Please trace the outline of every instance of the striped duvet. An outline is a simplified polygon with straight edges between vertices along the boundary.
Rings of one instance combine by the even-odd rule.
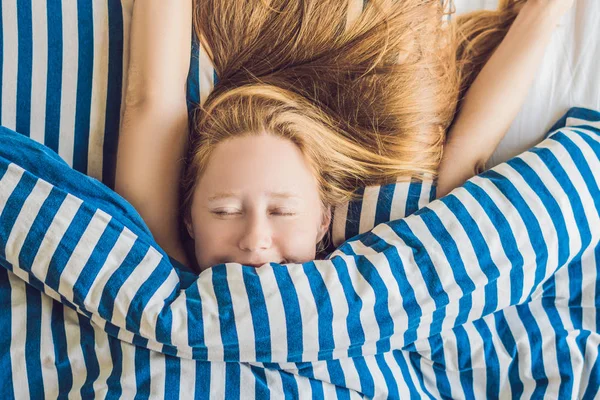
[[[14,398],[66,396],[204,398],[401,398],[596,397],[599,383],[597,287],[600,252],[600,113],[574,108],[561,121],[573,126],[560,128],[534,149],[471,180],[441,200],[433,201],[408,218],[384,222],[344,243],[326,260],[280,266],[275,264],[256,269],[232,263],[219,265],[196,276],[171,262],[157,246],[135,210],[106,187],[74,171],[49,150],[3,127],[0,131],[0,315],[1,393]],[[407,188],[400,185],[390,190],[393,196],[378,196],[375,209],[393,213],[396,195]]]

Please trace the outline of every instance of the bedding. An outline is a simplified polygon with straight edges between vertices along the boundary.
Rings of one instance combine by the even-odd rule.
[[[145,397],[278,398],[288,397],[393,398],[413,397],[446,398],[517,397],[592,398],[597,395],[600,372],[598,364],[599,330],[597,283],[600,254],[600,112],[573,108],[556,126],[556,131],[534,149],[471,180],[442,199],[431,202],[408,218],[384,222],[345,242],[325,260],[285,265],[272,264],[256,269],[233,263],[219,265],[196,276],[167,259],[134,209],[106,186],[73,170],[50,150],[3,127],[0,131],[0,308],[0,362],[4,370],[0,393],[10,398],[73,396]],[[393,200],[377,207],[395,208]]]

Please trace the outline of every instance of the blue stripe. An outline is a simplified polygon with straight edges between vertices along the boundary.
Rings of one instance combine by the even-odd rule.
[[[107,382],[107,399],[118,399],[121,397],[122,389],[120,381],[122,373],[122,363],[123,359],[121,346],[121,342],[113,336],[107,336],[112,362],[112,370]]]
[[[339,360],[334,359],[326,361],[326,365],[330,380],[332,384],[336,385],[336,391],[338,392],[337,399],[346,399],[348,395],[347,392],[341,391],[339,390],[346,387],[346,381],[344,373]]]
[[[100,366],[97,357],[95,347],[95,332],[88,318],[78,313],[79,328],[80,330],[80,345],[87,372],[85,382],[80,391],[81,397],[84,399],[94,397],[95,393],[93,385],[100,375]]]
[[[536,387],[532,394],[532,398],[543,398],[545,394],[549,381],[545,371],[543,360],[544,349],[542,347],[542,335],[538,325],[534,317],[529,308],[529,304],[520,305],[515,307],[525,329],[528,340],[531,356],[531,375],[535,381]]]
[[[407,278],[404,266],[397,249],[393,249],[393,251],[385,251],[391,246],[372,232],[364,233],[363,243],[368,243],[368,246],[378,253],[386,253],[386,257],[391,267],[390,269],[399,287],[402,298],[403,309],[409,311],[411,315],[409,319],[408,325],[404,335],[404,345],[412,343],[417,339],[416,333],[422,313],[421,307],[416,300],[415,293]],[[347,298],[349,303],[358,297],[355,293],[353,298]],[[347,286],[352,287],[352,283],[348,280]],[[360,342],[364,344],[364,333]]]
[[[204,399],[210,399],[210,386],[211,368],[212,364],[209,362],[196,362],[196,371],[195,382],[197,383],[195,389],[195,400]]]
[[[474,390],[474,383],[471,353],[471,347],[469,338],[463,326],[457,326],[452,330],[456,338],[457,349],[456,353],[458,365],[458,369],[460,373],[460,379],[463,396],[467,399],[475,399]]]
[[[239,340],[236,327],[234,323],[228,323],[228,317],[233,314],[234,309],[231,298],[231,294],[228,282],[226,264],[222,264],[212,268],[212,278],[213,286],[216,296],[219,312],[220,328],[221,336],[224,348],[224,361],[239,361]]]
[[[352,358],[358,375],[361,387],[361,392],[363,395],[372,397],[375,392],[375,387],[374,380],[370,371],[363,356]]]
[[[271,362],[272,358],[271,349],[271,336],[269,318],[268,312],[266,306],[265,298],[260,280],[254,268],[250,269],[243,268],[242,271],[245,288],[248,299],[252,299],[249,303],[253,325],[255,341],[255,346],[256,360],[259,362]]]
[[[374,356],[378,366],[381,371],[385,381],[388,393],[388,398],[400,398],[398,385],[390,368],[383,354],[378,354]]]
[[[333,319],[333,312],[331,300],[326,286],[321,275],[313,262],[301,264],[308,279],[310,286],[316,305],[318,321],[319,343],[319,350],[318,359],[323,360],[330,359],[335,345],[333,337],[333,332],[331,323]]]
[[[340,282],[345,295],[349,310],[346,320],[347,329],[351,345],[348,352],[348,357],[354,357],[362,355],[362,345],[365,341],[365,334],[360,319],[360,313],[362,309],[363,302],[354,289],[349,274],[347,265],[342,257],[334,257],[331,261],[335,268]]]
[[[140,287],[131,301],[126,320],[126,327],[128,331],[139,334],[140,330],[141,321],[144,309],[150,300],[168,278],[173,269],[163,258],[159,264],[147,279]],[[163,327],[162,314],[161,314],[156,323],[157,327]],[[168,299],[166,299],[164,303],[168,303]]]
[[[177,348],[172,345],[171,335],[173,328],[173,321],[172,308],[168,307],[161,313],[161,317],[157,321],[155,331],[156,338],[159,343],[163,343],[162,350],[163,354],[177,356]],[[165,304],[170,304],[178,298],[181,291],[181,287],[178,283],[173,289],[169,296],[164,300]]]
[[[62,0],[46,0],[47,14],[48,56],[48,67],[46,83],[45,137],[44,144],[58,153],[59,146],[60,124],[62,93],[63,55],[63,37],[62,6]]]
[[[467,234],[469,240],[479,262],[479,266],[488,279],[488,283],[485,289],[485,305],[481,315],[486,315],[496,310],[498,306],[497,283],[497,279],[500,273],[496,265],[491,257],[491,253],[486,241],[478,225],[464,205],[458,199],[455,195],[448,195],[440,200],[445,204],[458,220]],[[457,321],[465,323],[468,317],[468,312],[460,312],[457,317]]]
[[[14,225],[23,207],[26,200],[31,193],[38,179],[27,172],[24,172],[19,182],[9,197],[0,216],[0,258],[6,259],[5,247]]]
[[[405,216],[409,216],[419,210],[419,200],[421,199],[422,183],[414,181],[410,183],[407,197],[405,211]]]
[[[55,364],[58,381],[58,391],[62,394],[70,393],[73,383],[73,373],[67,351],[68,347],[67,344],[64,314],[64,305],[55,301],[53,303],[51,321],[51,329],[55,355]]]
[[[13,386],[14,384],[13,380],[12,363],[10,350],[11,346],[12,330],[11,322],[12,320],[12,305],[11,298],[12,290],[8,276],[9,272],[4,268],[4,264],[8,262],[4,259],[0,257],[0,308],[3,314],[0,320],[0,354],[3,354],[0,358],[0,370],[3,371],[2,376],[2,384],[0,384],[0,394],[3,398],[10,399],[15,398]]]
[[[27,381],[31,398],[44,398],[44,389],[41,364],[41,320],[42,318],[41,293],[37,290],[28,285],[25,285],[27,314],[26,319],[25,360],[27,373]]]
[[[83,235],[93,216],[89,209],[82,206],[78,210],[73,219],[69,227],[60,241],[57,249],[61,250],[54,253],[49,264],[46,280],[47,285],[58,292],[60,277],[76,246]]]
[[[123,27],[123,12],[120,0],[108,0],[108,33],[109,37],[108,54],[107,95],[106,101],[104,141],[103,152],[103,162],[102,181],[110,188],[114,188],[118,137],[120,122],[121,99],[123,80],[123,52],[124,48]]]
[[[388,184],[380,187],[377,203],[375,218],[375,226],[381,223],[390,221],[391,212],[393,199],[395,190],[398,185],[394,184]]]
[[[267,383],[266,376],[264,368],[261,368],[251,365],[250,368],[253,375],[255,379],[255,391],[254,395],[255,399],[266,399],[264,400],[270,399],[270,390]]]
[[[199,311],[194,313],[190,312],[187,313],[188,339],[190,346],[193,347],[193,359],[198,360],[207,360],[208,354],[204,339],[204,330],[202,312],[202,304],[200,300],[199,288],[198,285],[191,285],[186,291],[186,306],[187,310],[197,310]],[[197,363],[197,367],[202,364]]]
[[[361,200],[349,202],[348,207],[346,218],[345,233],[345,241],[359,234],[359,228],[360,219],[362,208],[362,197],[364,194],[364,188],[359,188],[354,192],[359,196]]]
[[[409,390],[411,400],[412,399],[419,399],[420,397],[416,387],[410,378],[410,373],[406,361],[404,357],[404,352],[399,350],[392,350],[392,354],[397,364],[400,369],[402,377]]]
[[[517,304],[523,293],[523,272],[524,260],[517,243],[516,239],[507,219],[502,212],[487,193],[480,187],[470,182],[466,182],[463,186],[476,200],[482,207],[489,218],[492,225],[496,230],[500,239],[502,247],[511,266],[510,271],[510,282],[512,282],[510,289],[510,304]]]
[[[446,370],[446,361],[443,346],[444,344],[439,334],[428,338],[431,351],[431,353],[429,357],[432,363],[432,368],[435,378],[436,386],[442,398],[449,398],[451,394],[451,387],[447,376],[445,372]]]
[[[484,346],[485,361],[486,365],[486,398],[498,398],[501,396],[500,387],[500,363],[493,340],[493,336],[487,324],[482,318],[473,322],[473,325],[482,338],[482,342]]]
[[[240,399],[241,381],[241,377],[240,364],[235,362],[229,362],[225,364],[225,399],[230,400],[236,400]]]
[[[199,76],[200,72],[199,63],[199,44],[195,35],[195,32],[192,33],[191,59],[187,82],[187,98],[188,112],[191,118],[192,112],[199,106],[200,100],[200,85]]]
[[[542,202],[548,213],[552,218],[552,222],[557,232],[558,254],[558,265],[564,265],[569,255],[569,238],[563,214],[559,205],[551,193],[532,168],[521,159],[517,158],[508,162],[525,180],[533,192],[535,192]]]
[[[135,347],[135,354],[134,358],[135,366],[136,394],[134,400],[149,399],[150,395],[151,380],[150,367],[150,352],[148,349],[140,347]]]
[[[439,277],[432,261],[423,244],[412,231],[407,223],[403,220],[399,220],[393,223],[394,229],[412,251],[415,263],[418,267],[419,271],[422,275],[429,294],[436,305],[436,309],[433,313],[433,319],[430,328],[430,335],[441,332],[442,324],[446,314],[445,307],[449,302],[449,297],[443,288]],[[412,314],[408,314],[409,320],[412,318]]]
[[[32,13],[31,4],[32,0],[17,0],[18,36],[18,65],[17,88],[16,131],[26,136],[30,136],[31,107],[32,85],[33,40],[32,25]]]
[[[166,356],[165,359],[165,371],[166,371],[164,392],[167,399],[179,399],[180,390],[181,372],[181,361],[178,357]],[[188,361],[185,365],[191,365]],[[186,395],[190,395],[187,392]]]
[[[524,390],[524,386],[521,380],[518,365],[519,367],[519,356],[517,344],[505,318],[504,312],[503,311],[494,314],[495,326],[497,334],[505,349],[512,359],[508,367],[507,375],[511,390],[512,398],[520,398]]]
[[[377,269],[369,260],[365,258],[363,263],[357,263],[357,267],[359,272],[372,288],[377,295],[377,300],[374,306],[375,316],[379,327],[381,339],[377,343],[377,353],[389,351],[391,347],[389,338],[393,335],[394,323],[389,312],[388,303],[388,290],[381,276],[377,271]],[[383,242],[375,235],[369,232],[360,236],[362,243],[367,246],[374,246],[373,241]],[[348,249],[345,253],[349,255],[355,255],[355,253],[349,245]]]
[[[100,238],[98,242],[95,246],[90,257],[83,268],[73,287],[74,302],[78,304],[82,304],[87,296],[91,287],[99,272],[106,262],[111,251],[116,243],[123,228],[120,224],[111,219]]]
[[[141,263],[148,251],[148,246],[138,239],[137,239],[121,265],[111,276],[108,280],[103,290],[98,308],[98,314],[104,319],[110,322],[113,316],[114,306],[113,300],[115,299],[118,292],[123,284],[137,266]]]
[[[324,395],[323,382],[314,378],[313,364],[308,362],[301,363],[296,363],[298,370],[298,374],[304,377],[309,378],[309,382],[311,387],[312,397],[314,399],[323,399]]]
[[[287,332],[288,357],[288,361],[301,361],[303,353],[303,330],[300,306],[295,287],[287,268],[273,267],[272,270],[276,280],[282,299],[284,309]]]
[[[92,87],[93,70],[94,66],[94,39],[93,2],[91,5],[89,0],[78,0],[77,6],[78,10],[78,65],[77,88],[77,99],[75,119],[74,147],[73,158],[73,168],[83,173],[87,173],[89,145],[90,118]]]
[[[297,384],[293,375],[283,370],[278,370],[279,374],[281,378],[282,384],[282,390],[284,394],[284,399],[289,400],[294,400],[299,398],[298,388]]]
[[[425,386],[424,379],[421,367],[421,360],[422,356],[415,352],[409,352],[409,358],[414,372],[417,377],[418,382],[420,386],[421,391],[427,395],[429,399],[434,400],[436,399],[433,396]]]
[[[536,263],[541,266],[546,266],[548,259],[548,248],[543,235],[538,218],[533,213],[518,190],[510,180],[506,179],[501,175],[494,171],[488,171],[485,176],[500,190],[516,209],[523,221],[528,234],[529,240],[533,249],[536,254]],[[534,284],[528,298],[545,277],[545,268],[536,268]]]
[[[591,400],[596,399],[600,386],[600,356],[596,358],[593,366],[590,370],[589,379],[587,387],[581,399],[584,400]]]

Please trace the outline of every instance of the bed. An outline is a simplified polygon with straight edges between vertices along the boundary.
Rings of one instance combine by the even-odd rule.
[[[121,97],[125,81],[128,21],[131,1],[72,1],[2,1],[2,84],[0,146],[0,363],[3,373],[0,390],[7,398],[49,397],[202,398],[366,398],[596,397],[600,378],[597,280],[600,255],[600,117],[593,73],[569,80],[568,92],[591,87],[577,104],[556,95],[551,105],[536,105],[544,111],[543,125],[525,129],[525,108],[495,157],[498,163],[523,150],[552,132],[539,146],[473,179],[444,199],[431,202],[436,190],[431,184],[402,184],[365,188],[364,200],[336,210],[332,229],[338,248],[327,259],[298,265],[269,265],[258,270],[232,263],[220,265],[196,276],[172,260],[158,247],[135,209],[111,190]],[[189,103],[198,103],[208,93],[215,78],[202,51],[195,47],[190,78]],[[556,33],[573,39],[594,37],[590,14],[598,13],[598,3],[580,1],[573,13],[590,19],[585,31]],[[574,74],[599,52],[594,41],[576,52]],[[534,90],[525,107],[542,100]]]

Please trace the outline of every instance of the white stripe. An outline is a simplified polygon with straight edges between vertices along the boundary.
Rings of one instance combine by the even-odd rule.
[[[153,398],[161,399],[167,398],[165,391],[166,367],[166,357],[162,354],[154,351],[150,351],[149,354],[148,372],[150,376],[150,392]]]
[[[574,387],[573,396],[574,397],[581,399],[588,388],[590,384],[591,373],[595,364],[598,359],[598,355],[600,347],[600,335],[597,333],[592,333],[588,338],[586,342],[585,351],[586,356],[581,367],[581,371],[578,396],[574,396],[577,391],[577,386]],[[596,398],[599,394],[597,386],[595,387],[596,391]],[[597,376],[593,377],[597,379]]]
[[[6,171],[0,180],[0,216],[1,216],[8,200],[14,191],[21,179],[24,173],[23,169],[14,164],[9,164]]]
[[[486,398],[486,389],[488,385],[486,372],[488,367],[486,360],[485,344],[483,341],[481,336],[474,326],[474,325],[470,323],[463,326],[469,341],[470,347],[470,353],[471,368],[473,376],[473,386],[474,398],[478,399],[481,398]]]
[[[345,357],[347,358],[340,358],[339,360],[340,366],[344,374],[345,382],[345,386],[350,389],[357,391],[361,391],[361,386],[360,379],[355,363],[355,359]]]
[[[290,264],[288,269],[293,286],[297,294],[299,305],[301,321],[301,326],[298,328],[302,330],[303,349],[303,354],[314,354],[318,353],[318,312],[315,300],[310,285],[309,280],[303,269],[300,265]],[[334,339],[336,347],[344,347],[349,342],[347,338],[341,338],[340,343],[335,339],[336,328],[332,326],[334,333]],[[347,308],[347,303],[342,299],[338,299],[339,305]],[[331,292],[329,292],[332,303],[333,310],[337,310],[333,305],[335,296],[331,296]],[[272,337],[276,335],[276,332],[271,332]],[[327,279],[324,283],[327,284]]]
[[[68,165],[73,166],[74,142],[75,122],[77,98],[78,70],[78,56],[79,52],[78,45],[79,40],[78,33],[78,17],[77,2],[71,1],[62,2],[63,32],[62,30],[63,44],[62,79],[59,142],[59,154],[65,161]]]
[[[523,385],[523,389],[522,398],[531,398],[536,386],[535,382],[532,378],[532,364],[529,339],[527,335],[527,329],[518,315],[515,307],[510,307],[503,311],[506,322],[512,334],[515,341],[515,348],[519,361],[518,366],[519,378]]]
[[[6,242],[5,252],[7,261],[12,264],[15,268],[21,268],[19,260],[19,256],[24,243],[43,204],[52,190],[52,186],[41,180],[38,179],[33,189],[24,202],[12,228],[11,232]]]
[[[196,283],[198,287],[198,291],[201,295],[202,301],[201,305],[202,311],[204,342],[207,348],[207,358],[211,361],[222,361],[224,358],[223,340],[221,336],[219,313],[219,309],[213,283],[213,269],[209,268],[201,273]],[[179,317],[185,317],[184,314]]]
[[[32,273],[42,282],[46,281],[49,265],[64,235],[71,224],[82,203],[81,200],[69,194],[67,194],[52,222],[46,232],[33,262],[31,269]]]
[[[64,307],[64,316],[65,338],[67,345],[67,351],[70,365],[73,375],[73,384],[71,389],[71,393],[79,393],[87,377],[87,367],[85,363],[85,358],[81,347],[81,343],[79,319],[77,312],[68,307]]]
[[[294,377],[298,386],[298,389],[299,399],[313,399],[314,397],[313,393],[312,392],[312,386],[311,386],[309,378],[304,377],[299,375],[295,375]]]
[[[390,214],[390,221],[397,220],[406,217],[406,205],[408,197],[408,193],[410,188],[410,182],[400,181],[396,183],[393,197],[392,202]]]
[[[269,265],[257,269],[256,271],[259,278],[265,299],[265,303],[269,320],[271,339],[271,348],[272,362],[283,362],[287,361],[288,350],[287,335],[287,327],[283,302],[276,280],[273,270],[273,266]],[[307,354],[307,349],[304,349],[304,354]]]
[[[2,66],[2,99],[2,113],[1,117],[2,125],[12,130],[16,130],[16,112],[18,65],[19,50],[18,52],[17,0],[2,0],[1,6],[2,8],[3,53]]]
[[[226,363],[220,362],[212,362],[208,364],[210,367],[210,399],[225,399],[226,374]]]
[[[212,63],[206,51],[203,46],[199,46],[199,57],[197,61],[199,64],[199,73],[200,105],[202,105],[212,90],[214,86],[214,68]],[[192,60],[193,63],[195,60]]]
[[[253,397],[255,392],[255,385],[256,379],[249,365],[244,363],[239,363],[240,373],[240,398],[249,397]]]
[[[178,276],[174,269],[171,269],[169,275],[151,297],[145,305],[144,309],[139,311],[141,314],[140,326],[141,332],[148,332],[153,334],[153,336],[149,336],[150,339],[155,338],[158,316],[162,314],[168,298],[175,289],[179,281]],[[158,351],[162,351],[162,345],[154,342],[152,348]]]
[[[273,398],[282,398],[284,395],[282,381],[280,374],[277,370],[270,369],[268,368],[264,368],[265,377],[267,386],[270,392],[270,396]]]
[[[464,349],[459,349],[458,346],[456,334],[456,329],[445,331],[441,336],[443,346],[442,350],[444,354],[445,371],[445,375],[448,380],[450,388],[450,393],[445,394],[451,398],[459,398],[461,393],[463,393],[462,386],[460,379],[460,365],[458,361],[458,354]]]
[[[25,352],[26,340],[26,332],[22,329],[27,326],[27,303],[25,283],[9,271],[8,274],[9,283],[11,287],[11,329],[10,356],[13,386],[15,398],[20,399],[30,398]]]
[[[509,273],[503,274],[498,278],[497,282],[498,290],[506,291],[504,299],[509,300],[511,295],[512,285],[517,286],[517,291],[524,290],[517,302],[522,303],[529,295],[529,288],[534,286],[536,268],[526,268],[531,261],[536,259],[536,255],[525,223],[517,210],[506,196],[489,180],[479,177],[475,177],[471,182],[483,189],[500,211],[508,223],[515,240],[519,252],[523,258],[523,265],[517,268],[522,268],[523,277],[520,282],[513,282]]]
[[[365,188],[363,197],[362,201],[360,218],[359,223],[359,235],[370,230],[375,226],[375,219],[380,188],[380,186],[371,186],[366,188]]]
[[[40,351],[42,375],[45,398],[58,398],[59,393],[58,378],[55,362],[55,345],[51,329],[52,318],[52,310],[54,301],[46,295],[42,294],[40,312],[41,319],[40,324]]]
[[[255,339],[254,330],[262,328],[254,326],[254,329],[247,328],[252,324],[250,307],[243,278],[244,271],[240,268],[229,268],[227,271],[227,281],[231,295],[231,299],[239,346],[239,356],[241,361],[254,361],[256,358]]]
[[[184,399],[193,396],[195,392],[196,388],[196,361],[188,359],[180,359],[180,377],[179,381],[180,385],[179,392],[179,398]]]
[[[373,380],[374,386],[374,391],[375,395],[374,398],[389,398],[389,388],[387,385],[381,369],[377,363],[374,356],[365,356],[364,360],[368,370]]]
[[[87,310],[93,313],[97,314],[101,300],[106,284],[115,271],[115,268],[121,265],[131,250],[137,238],[127,227],[124,227],[117,240],[107,257],[105,264],[97,273],[84,301]]]
[[[334,212],[332,224],[332,241],[335,247],[340,246],[345,240],[345,234],[349,204],[350,203],[346,202],[342,205],[334,207]]]
[[[572,126],[585,125],[600,128],[600,121],[594,121],[576,118],[570,117],[568,117],[566,121],[566,126]]]
[[[88,224],[84,232],[79,239],[79,240],[60,276],[59,288],[58,290],[68,301],[74,301],[74,297],[73,289],[80,276],[82,271],[98,243],[112,217],[101,210],[98,209]]]
[[[88,175],[100,180],[102,180],[104,135],[107,98],[108,72],[108,52],[109,44],[108,21],[108,2],[92,2],[91,6],[93,10],[94,43],[92,91],[90,117],[89,143],[87,173]]]
[[[31,1],[32,21],[32,39],[33,43],[32,54],[32,71],[31,94],[30,136],[33,139],[44,144],[45,134],[46,97],[47,87],[48,61],[47,10],[45,1]]]
[[[113,371],[112,352],[109,344],[108,335],[100,328],[96,324],[92,323],[91,325],[94,329],[94,349],[99,366],[99,375],[93,384],[94,393],[96,397],[104,396],[108,393],[107,381]]]
[[[125,321],[132,301],[142,285],[147,281],[158,265],[162,257],[155,249],[150,247],[143,260],[138,265],[119,289],[117,295],[115,296],[112,323],[120,327],[125,329],[126,325]],[[153,329],[149,331],[141,329],[140,334],[144,337],[150,339],[155,339],[155,332]]]
[[[120,378],[120,382],[122,390],[123,397],[129,399],[133,399],[137,393],[136,371],[135,360],[135,351],[136,347],[128,343],[120,342],[122,357],[122,370]]]
[[[187,313],[185,317],[172,318],[171,340],[177,347],[177,357],[184,358],[191,358],[192,354],[190,350],[188,332],[188,328]],[[184,307],[173,307],[172,309],[174,313],[176,312],[180,313],[184,312],[183,310],[187,311],[187,298],[186,291],[180,290],[179,294],[174,302],[180,302]],[[173,342],[173,338],[177,336],[180,338],[182,345],[178,346]],[[189,354],[189,357],[185,356]]]
[[[399,350],[394,350],[383,353],[383,357],[387,366],[389,367],[391,371],[395,381],[398,387],[399,398],[402,399],[409,398],[411,393],[409,388],[407,384],[406,384],[408,377],[403,376],[401,370],[394,357],[393,352]]]
[[[420,209],[424,207],[430,203],[430,196],[432,188],[432,182],[430,181],[423,181],[421,186],[421,190],[420,195],[418,202],[418,208]]]

